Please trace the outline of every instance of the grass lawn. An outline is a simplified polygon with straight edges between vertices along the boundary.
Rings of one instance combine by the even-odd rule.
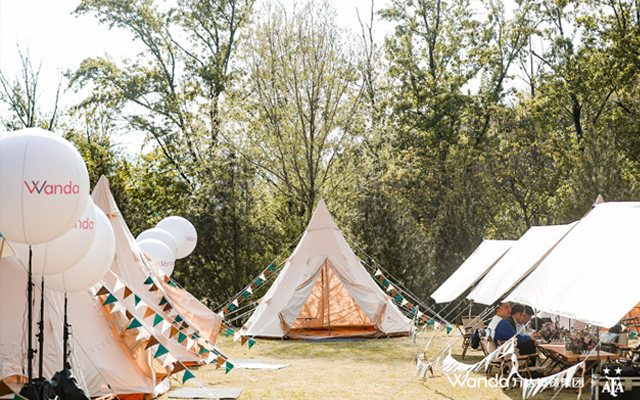
[[[279,370],[233,370],[226,374],[223,368],[216,370],[215,365],[191,368],[201,384],[214,388],[243,388],[241,399],[271,399],[275,400],[290,399],[468,399],[522,399],[522,391],[518,388],[504,390],[497,388],[453,388],[445,373],[438,368],[434,369],[434,377],[429,373],[426,381],[416,377],[415,353],[423,351],[429,337],[425,333],[414,343],[407,338],[400,338],[347,342],[308,343],[304,341],[261,340],[250,350],[229,338],[219,337],[218,345],[225,353],[233,358],[262,358],[267,364],[290,364],[290,366]],[[450,335],[440,331],[434,338],[426,353],[429,358],[445,348],[447,341],[456,340],[453,346],[453,356],[460,361],[461,347],[460,334],[456,338],[454,329]],[[555,389],[549,389],[534,397],[541,400],[554,398],[560,400],[577,399],[577,392],[573,389],[564,389],[556,394]],[[482,353],[472,350],[463,362],[471,364],[482,359]],[[198,383],[193,378],[185,386],[197,387]],[[580,398],[589,399],[588,387]],[[172,390],[183,386],[179,383],[173,382]],[[484,374],[472,374],[475,378],[484,377]],[[159,399],[164,400],[168,398],[166,394]]]

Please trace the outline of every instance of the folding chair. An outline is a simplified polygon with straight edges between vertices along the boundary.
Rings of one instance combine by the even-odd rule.
[[[471,337],[473,333],[478,328],[486,329],[482,319],[478,316],[470,316],[468,317],[462,317],[462,326],[461,333],[463,336],[462,349],[463,349],[461,357],[463,361],[470,346],[471,342]],[[481,349],[486,356],[487,351],[481,339],[480,344]]]

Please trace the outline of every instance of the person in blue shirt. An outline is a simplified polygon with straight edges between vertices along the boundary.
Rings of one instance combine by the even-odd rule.
[[[511,308],[510,303],[504,301],[496,311],[496,314],[502,318],[498,323],[493,334],[494,343],[498,346],[500,342],[503,342],[508,340],[514,336],[516,336],[518,350],[521,355],[536,354],[536,349],[535,340],[533,340],[531,336],[527,335],[517,334],[516,332],[507,319],[511,316]]]

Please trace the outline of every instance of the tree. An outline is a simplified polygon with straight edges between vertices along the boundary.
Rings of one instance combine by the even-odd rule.
[[[215,156],[220,127],[219,99],[228,85],[232,73],[230,69],[239,31],[247,22],[254,0],[182,0],[165,10],[160,9],[150,0],[125,1],[111,0],[83,0],[76,10],[79,15],[95,13],[100,22],[128,30],[143,44],[144,50],[136,60],[124,60],[121,67],[108,56],[84,60],[78,70],[71,74],[71,86],[81,88],[90,84],[94,93],[83,103],[103,103],[117,111],[125,122],[125,128],[144,132],[154,141],[162,153],[184,180],[193,185],[193,173],[202,170],[210,172],[205,161]]]
[[[340,30],[335,24],[335,12],[327,2],[307,1],[289,17],[282,8],[269,5],[261,15],[243,53],[243,60],[246,71],[237,93],[237,120],[244,132],[233,140],[243,155],[257,167],[258,171],[287,202],[288,212],[296,213],[300,218],[299,229],[303,228],[321,194],[328,193],[341,183],[349,172],[338,165],[357,139],[353,133],[354,118],[360,108],[360,91],[355,60]]]
[[[53,130],[58,125],[59,113],[58,106],[61,84],[61,80],[59,80],[52,111],[42,112],[41,106],[39,80],[42,64],[39,65],[37,69],[34,69],[28,49],[24,55],[18,47],[18,52],[22,65],[21,76],[12,80],[0,70],[0,84],[2,87],[0,94],[0,101],[6,104],[9,108],[10,114],[8,117],[2,118],[2,122],[6,129],[11,131],[24,128],[39,127],[48,130]]]

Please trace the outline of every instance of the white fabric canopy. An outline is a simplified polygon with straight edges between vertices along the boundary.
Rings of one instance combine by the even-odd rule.
[[[531,227],[509,250],[494,266],[476,286],[467,297],[477,303],[490,305],[497,301],[525,276],[537,263],[576,223],[565,225],[559,225]]]
[[[456,299],[467,289],[484,276],[487,272],[510,248],[516,242],[511,240],[484,240],[456,271],[430,296],[438,303],[450,302]]]
[[[524,303],[541,310],[605,327],[613,326],[640,302],[640,293],[636,286],[640,279],[640,202],[610,202],[596,205],[565,237],[528,277],[508,296],[506,300]]]

